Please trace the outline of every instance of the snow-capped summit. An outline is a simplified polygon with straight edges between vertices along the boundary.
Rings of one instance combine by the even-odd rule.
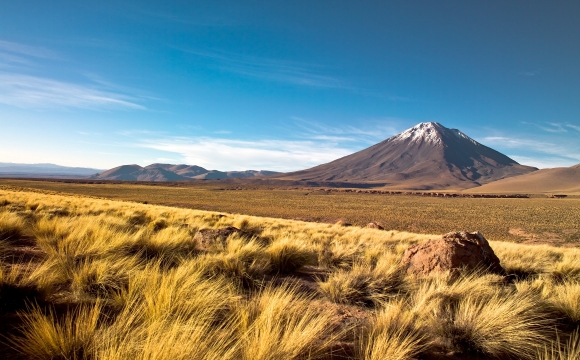
[[[426,189],[469,188],[507,177],[528,173],[538,169],[518,164],[512,159],[476,141],[457,129],[450,129],[437,122],[424,122],[364,150],[322,165],[309,169],[287,174],[281,177],[285,179],[315,181],[368,182],[382,182],[391,187],[399,186],[408,189]]]
[[[449,129],[437,122],[423,122],[399,134],[392,137],[392,141],[426,142],[440,145],[444,143],[446,137],[454,136],[471,141],[472,143],[477,144],[477,142],[462,132],[457,129]]]

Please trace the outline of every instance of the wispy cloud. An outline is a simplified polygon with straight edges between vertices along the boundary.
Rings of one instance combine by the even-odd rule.
[[[23,108],[39,108],[43,109],[52,108],[111,109],[146,109],[141,103],[145,97],[128,94],[134,93],[99,78],[96,74],[88,81],[75,83],[41,76],[33,75],[39,63],[45,67],[51,63],[46,61],[62,61],[62,57],[54,51],[41,47],[37,47],[0,40],[0,67],[6,71],[0,71],[0,103]]]
[[[578,131],[580,131],[580,126],[567,123],[566,125],[565,123],[565,126],[575,130]]]
[[[50,59],[56,59],[60,58],[57,53],[51,50],[47,49],[43,47],[35,47],[27,45],[6,41],[0,39],[0,51],[5,52],[39,58]]]
[[[514,149],[522,149],[529,153],[535,153],[540,155],[534,158],[536,163],[541,163],[539,162],[549,163],[550,159],[560,159],[557,163],[568,166],[572,165],[580,161],[580,149],[567,147],[564,143],[559,145],[551,142],[539,141],[531,139],[525,139],[510,137],[496,136],[484,137],[485,144]],[[528,156],[525,158],[532,158]],[[553,167],[554,165],[547,167]]]
[[[316,140],[351,141],[369,143],[375,143],[398,133],[402,130],[401,125],[410,121],[395,118],[373,119],[367,119],[359,121],[360,126],[344,125],[339,125],[331,126],[307,119],[299,117],[293,116],[294,125],[301,130],[301,136],[310,139]]]
[[[535,123],[528,122],[522,121],[521,123],[525,125],[531,125],[549,133],[567,133],[570,129],[580,131],[580,125],[572,124],[568,122],[544,122],[539,124]]]
[[[332,75],[333,68],[328,66],[302,62],[238,54],[222,51],[206,51],[186,49],[176,47],[176,49],[206,60],[209,66],[219,70],[248,78],[252,78],[267,81],[314,88],[343,90],[364,96],[375,97],[397,102],[416,101],[408,97],[395,94],[387,94],[353,84],[344,78]]]
[[[185,163],[198,165],[212,169],[227,170],[246,170],[250,169],[261,170],[290,171],[306,168],[328,162],[352,153],[351,149],[340,147],[332,143],[308,141],[298,141],[276,140],[269,139],[252,141],[235,140],[212,137],[168,137],[156,139],[147,139],[139,141],[136,146],[164,151],[179,154]]]
[[[137,103],[137,99],[127,95],[98,89],[90,86],[22,74],[0,73],[0,103],[25,108],[66,108],[109,109],[113,108],[128,109],[145,109],[145,107]]]
[[[560,123],[556,123],[550,122],[545,124],[549,125],[547,126],[539,125],[535,125],[539,128],[545,131],[553,133],[560,133],[569,131],[564,127],[564,125]]]
[[[192,50],[180,49],[181,51],[213,61],[213,66],[221,70],[237,74],[243,76],[276,82],[313,87],[350,89],[354,88],[342,79],[321,73],[324,68],[322,66],[291,61],[282,60],[235,54],[224,52],[194,51]]]

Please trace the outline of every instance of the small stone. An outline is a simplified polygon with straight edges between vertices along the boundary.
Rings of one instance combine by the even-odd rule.
[[[366,225],[366,228],[376,229],[380,230],[384,230],[384,227],[379,224],[375,222],[371,222]]]
[[[207,250],[213,247],[218,244],[225,246],[228,237],[233,234],[238,234],[242,236],[248,236],[245,232],[233,226],[229,226],[224,228],[218,229],[205,229],[199,230],[193,238],[193,240],[197,242],[197,245],[200,249]]]

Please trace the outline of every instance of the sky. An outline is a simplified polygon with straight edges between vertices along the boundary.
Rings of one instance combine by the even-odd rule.
[[[182,163],[226,171],[254,169],[285,171],[305,169],[361,150],[422,122],[436,121],[449,128],[457,128],[478,141],[509,156],[521,163],[542,168],[580,164],[580,1],[483,1],[344,1],[340,0],[244,1],[136,1],[0,0],[0,162],[45,163],[106,169],[125,164]]]

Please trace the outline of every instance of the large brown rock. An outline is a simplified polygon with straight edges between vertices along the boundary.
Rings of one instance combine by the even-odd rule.
[[[505,274],[504,269],[500,266],[500,261],[493,251],[488,242],[480,232],[451,232],[438,239],[433,239],[423,243],[411,246],[407,249],[403,255],[402,262],[403,267],[406,268],[408,273],[416,275],[425,275],[437,272],[443,272],[447,271],[454,272],[461,268],[469,270],[480,268],[486,269],[492,273]]]
[[[241,230],[237,228],[232,226],[227,227],[218,229],[205,229],[199,230],[196,234],[193,239],[197,243],[197,247],[204,250],[207,250],[217,245],[225,246],[228,237],[233,234],[238,234],[245,237],[250,235]]]

